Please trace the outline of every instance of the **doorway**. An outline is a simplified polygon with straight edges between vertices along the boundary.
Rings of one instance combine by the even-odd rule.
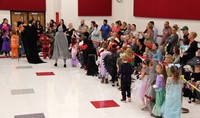
[[[27,12],[15,11],[11,11],[10,15],[11,13],[11,25],[15,24],[16,23],[18,24],[22,22],[24,23],[28,23],[28,21],[34,19],[36,22],[36,20],[40,20],[42,26],[45,28],[45,12]]]

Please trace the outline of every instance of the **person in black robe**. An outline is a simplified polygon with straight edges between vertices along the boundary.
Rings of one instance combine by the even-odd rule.
[[[96,64],[97,57],[97,53],[96,49],[93,45],[92,40],[88,40],[88,47],[86,51],[87,61],[87,67],[86,65],[87,69],[87,75],[96,76],[97,76],[98,72],[98,68]]]
[[[25,26],[24,27],[24,32],[22,34],[22,41],[25,49],[26,57],[29,63],[34,64],[44,63],[40,58],[38,54],[37,47],[37,32],[36,28],[32,25],[32,21],[29,21],[29,25]]]

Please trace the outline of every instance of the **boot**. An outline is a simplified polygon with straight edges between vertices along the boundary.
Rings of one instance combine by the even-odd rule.
[[[103,76],[101,82],[102,83],[104,83],[105,78]]]
[[[107,85],[108,83],[108,79],[106,77],[105,82]]]

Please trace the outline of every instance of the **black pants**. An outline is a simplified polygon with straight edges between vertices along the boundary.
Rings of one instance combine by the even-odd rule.
[[[127,92],[127,97],[131,97],[131,81],[129,82],[121,82],[121,87],[122,93],[121,91],[122,97],[123,98],[121,99],[126,100],[126,94]]]
[[[195,90],[193,91],[190,90],[189,93],[189,100],[191,100],[193,98],[194,101],[196,98],[196,91]]]
[[[114,82],[117,81],[117,74],[113,74],[112,77],[112,83],[116,83]]]

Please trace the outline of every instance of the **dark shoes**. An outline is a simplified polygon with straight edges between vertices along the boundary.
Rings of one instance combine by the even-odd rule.
[[[66,68],[66,64],[64,64],[64,68]]]
[[[57,63],[55,63],[54,66],[57,67]]]

